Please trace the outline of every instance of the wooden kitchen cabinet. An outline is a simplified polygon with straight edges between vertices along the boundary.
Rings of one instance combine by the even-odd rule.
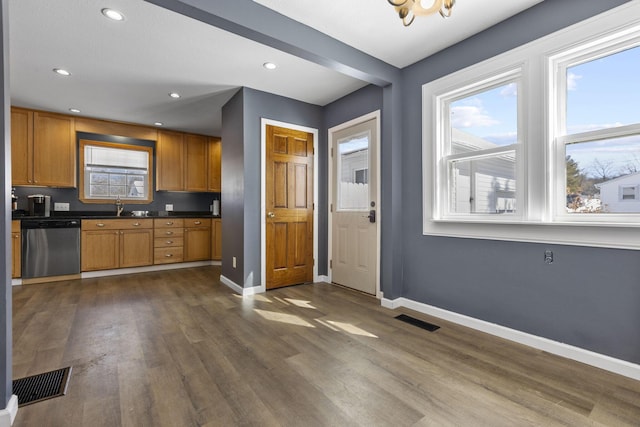
[[[208,144],[209,169],[208,172],[208,191],[213,192],[221,192],[221,139],[216,137],[210,137]]]
[[[211,260],[211,218],[189,218],[184,220],[184,261],[190,261]]]
[[[175,191],[183,191],[185,187],[184,182],[184,133],[168,131],[158,131],[158,138],[156,146],[156,186],[157,190]]]
[[[12,129],[11,135],[12,155],[12,185],[61,187],[76,187],[76,147],[74,118],[70,116],[27,110],[13,107],[11,111]]]
[[[153,265],[153,219],[128,219],[100,220],[83,220],[81,231],[81,271],[89,271]]]
[[[156,176],[157,190],[203,192],[208,191],[208,140],[206,136],[168,131],[159,131],[156,149]]]
[[[176,218],[157,218],[153,220],[154,222],[154,264],[163,264],[181,262],[184,260],[184,220]]]
[[[11,235],[12,233],[12,278],[17,278],[21,276],[21,234],[20,221],[14,220],[12,222]]]
[[[208,189],[208,159],[207,155],[208,151],[208,138],[205,136],[190,134],[185,134],[184,140],[186,165],[185,166],[185,191],[206,192]]]
[[[222,220],[218,218],[214,218],[212,221],[211,233],[212,231],[211,240],[211,259],[216,260],[222,260]]]

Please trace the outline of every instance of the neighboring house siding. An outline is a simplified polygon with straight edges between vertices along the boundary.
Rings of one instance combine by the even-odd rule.
[[[640,184],[640,172],[628,175],[598,184],[596,187],[600,189],[600,198],[602,202],[602,207],[604,212],[617,213],[621,213],[640,212],[640,196],[639,192]]]

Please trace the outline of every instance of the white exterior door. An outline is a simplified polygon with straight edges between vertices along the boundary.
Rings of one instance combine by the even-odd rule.
[[[364,292],[375,295],[378,287],[378,222],[379,218],[378,201],[378,115],[364,121],[331,131],[331,260],[330,264],[332,282]]]

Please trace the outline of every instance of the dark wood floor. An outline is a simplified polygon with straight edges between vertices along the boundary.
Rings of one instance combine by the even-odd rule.
[[[416,316],[441,326],[434,334],[393,319],[400,312],[383,309],[374,298],[327,284],[306,285],[281,289],[251,297],[241,298],[219,282],[219,266],[14,287],[14,379],[73,365],[67,395],[20,408],[14,426],[222,426],[245,425],[270,426],[554,426],[640,426],[640,383],[616,375],[422,315]]]

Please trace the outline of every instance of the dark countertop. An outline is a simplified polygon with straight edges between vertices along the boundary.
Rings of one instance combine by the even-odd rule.
[[[12,220],[31,219],[121,219],[134,217],[131,212],[124,212],[118,217],[114,211],[71,211],[67,212],[53,211],[49,217],[37,216],[29,216],[28,212],[19,210],[12,212]],[[182,212],[175,211],[171,212],[161,211],[151,211],[145,216],[134,216],[137,218],[164,218],[168,217],[181,218],[221,218],[221,216],[215,216],[208,212],[196,212],[192,211]]]

